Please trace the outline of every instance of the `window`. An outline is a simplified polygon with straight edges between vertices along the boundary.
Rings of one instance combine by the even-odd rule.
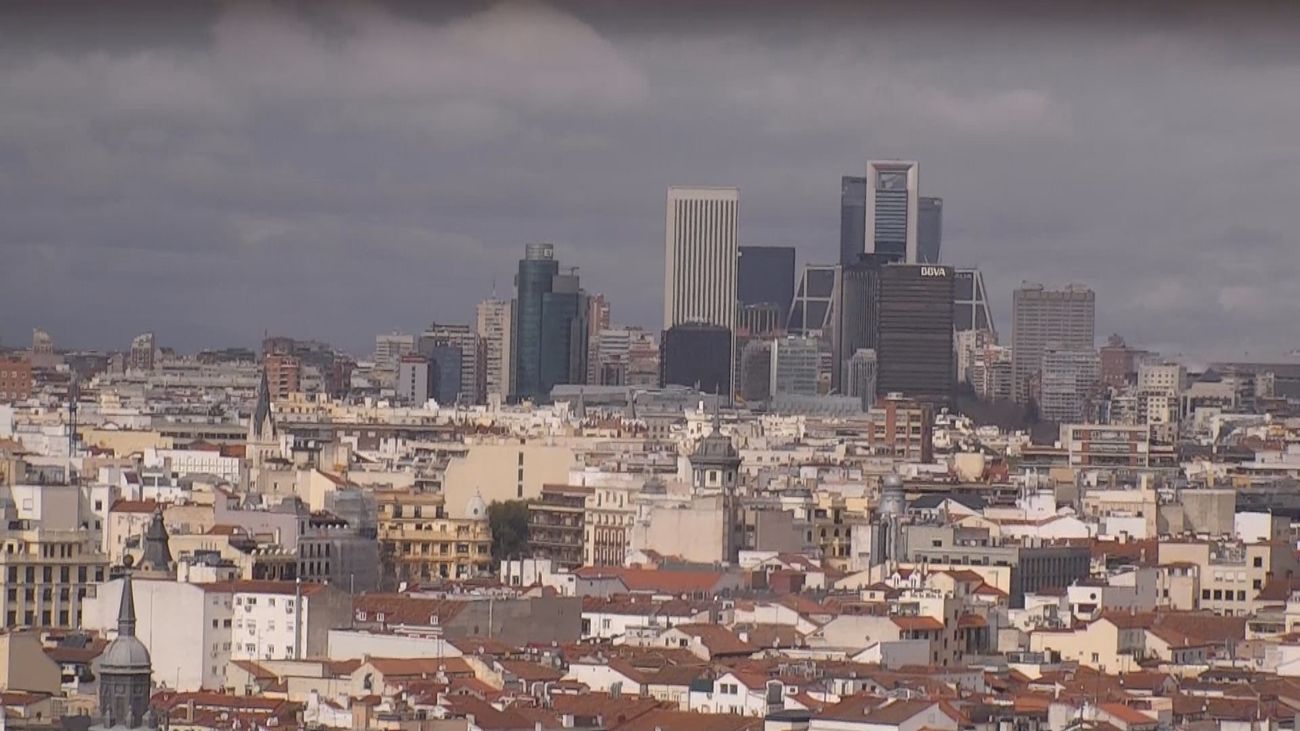
[[[1263,560],[1261,556],[1256,556],[1253,560],[1253,566],[1257,568],[1262,568],[1263,564]]]
[[[1246,601],[1246,592],[1243,590],[1237,590],[1237,601]]]
[[[1099,653],[1092,653],[1091,656],[1091,660],[1094,664],[1095,663],[1099,662]]]
[[[1212,593],[1214,600],[1222,600],[1223,596],[1222,590],[1215,589]]]
[[[1208,588],[1202,591],[1202,600],[1207,600],[1207,601],[1211,599],[1211,592]]]

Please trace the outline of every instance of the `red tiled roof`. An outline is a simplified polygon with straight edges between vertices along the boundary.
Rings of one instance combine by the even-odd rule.
[[[160,503],[153,499],[137,500],[119,499],[114,502],[110,508],[110,513],[141,513],[152,514],[160,507]]]
[[[1122,703],[1104,703],[1099,706],[1101,711],[1127,725],[1153,725],[1157,723],[1156,719]]]
[[[912,616],[892,616],[890,618],[896,626],[905,631],[928,630],[926,631],[942,630],[944,626],[942,622],[932,617]]]
[[[723,572],[691,570],[676,571],[640,568],[614,567],[583,567],[574,572],[579,576],[585,578],[613,577],[620,579],[630,592],[657,592],[671,594],[706,593],[714,590],[725,576]]]

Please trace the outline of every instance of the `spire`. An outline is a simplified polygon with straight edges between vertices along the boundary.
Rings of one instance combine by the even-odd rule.
[[[136,619],[131,574],[128,570],[124,575],[118,618],[118,637],[135,637]]]
[[[261,371],[256,403],[250,422],[250,435],[254,438],[262,438],[273,437],[275,433],[274,418],[271,409],[271,401],[269,383],[265,366]]]

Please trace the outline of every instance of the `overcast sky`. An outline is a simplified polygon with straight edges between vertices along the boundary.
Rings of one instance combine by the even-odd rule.
[[[378,331],[471,320],[475,303],[493,292],[509,297],[513,271],[527,241],[553,241],[563,265],[578,265],[585,288],[611,298],[615,321],[657,327],[661,313],[665,188],[673,183],[740,187],[742,245],[797,245],[801,261],[833,261],[838,245],[840,175],[862,173],[869,157],[919,159],[922,193],[945,198],[944,260],[983,268],[1005,341],[1010,340],[1010,292],[1021,280],[1090,284],[1098,293],[1098,337],[1118,331],[1131,342],[1196,357],[1281,357],[1300,342],[1300,14],[1260,10],[1211,13],[1187,4],[1042,15],[1033,4],[972,13],[966,4],[788,5],[719,4],[702,14],[693,3],[459,4],[454,7],[303,3],[296,5],[109,4],[55,11],[51,2],[0,8],[0,341],[15,346],[43,326],[63,345],[124,349],[144,329],[178,350],[256,344],[264,332],[322,339],[364,354]]]

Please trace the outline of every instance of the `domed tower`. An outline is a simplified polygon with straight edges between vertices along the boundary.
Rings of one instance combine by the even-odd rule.
[[[897,473],[892,472],[883,478],[882,485],[882,495],[879,510],[881,514],[900,518],[906,513],[906,503],[903,480]]]
[[[163,521],[163,512],[161,506],[155,510],[151,522],[144,535],[142,552],[139,564],[140,570],[151,575],[169,576],[173,567],[173,561],[169,545],[169,536]]]
[[[150,652],[135,635],[136,621],[131,573],[124,573],[118,621],[118,636],[107,646],[100,658],[99,693],[100,709],[104,728],[144,729],[149,708],[152,670]]]
[[[882,479],[881,497],[873,530],[872,550],[870,560],[873,566],[884,565],[888,571],[902,558],[902,525],[906,511],[906,500],[903,481],[899,475],[891,472]]]
[[[481,492],[477,490],[467,503],[465,510],[465,517],[472,520],[486,520],[488,507],[481,494]]]
[[[720,432],[720,421],[715,400],[711,433],[701,440],[689,458],[692,471],[692,484],[695,489],[715,489],[727,493],[734,493],[738,484],[738,472],[741,461],[738,452],[729,438]]]

